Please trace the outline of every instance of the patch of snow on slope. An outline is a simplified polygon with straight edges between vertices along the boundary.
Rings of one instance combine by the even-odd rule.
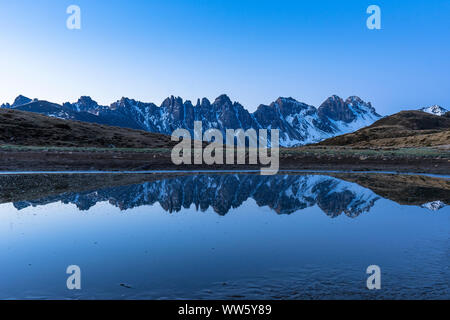
[[[448,112],[448,110],[442,107],[437,105],[432,105],[434,106],[426,107],[419,110],[430,114],[431,114],[439,116],[443,116],[444,114]]]
[[[446,206],[444,202],[437,200],[439,201],[434,201],[421,205],[422,208],[424,208],[428,209],[432,211],[437,211],[441,209]]]

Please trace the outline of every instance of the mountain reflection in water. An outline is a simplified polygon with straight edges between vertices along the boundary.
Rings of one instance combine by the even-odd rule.
[[[98,203],[106,201],[122,210],[158,203],[166,211],[172,213],[194,205],[197,210],[205,211],[211,207],[217,214],[226,215],[231,209],[240,207],[247,199],[253,199],[259,207],[267,206],[278,214],[288,214],[317,205],[328,217],[336,217],[343,214],[353,218],[370,210],[380,198],[386,198],[401,204],[422,206],[431,210],[438,210],[449,203],[450,183],[447,179],[430,177],[387,174],[349,174],[298,174],[267,176],[252,174],[207,174],[178,176],[157,176],[119,175],[113,178],[102,175],[17,175],[0,177],[0,185],[2,192],[1,202],[13,202],[15,208],[21,210],[30,206],[38,206],[61,201],[65,204],[75,204],[79,210],[88,210]]]
[[[449,226],[448,219],[450,196],[450,179],[427,176],[371,173],[295,173],[266,176],[242,172],[238,174],[190,174],[184,173],[124,174],[26,174],[0,175],[0,260],[2,264],[0,275],[0,299],[294,299],[449,299]],[[79,265],[82,271],[82,290],[66,290],[68,265]],[[367,266],[379,265],[382,272],[382,290],[367,290]]]

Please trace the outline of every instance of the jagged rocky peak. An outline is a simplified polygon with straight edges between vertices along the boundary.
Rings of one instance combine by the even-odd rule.
[[[203,108],[209,108],[211,106],[211,102],[205,97],[200,100],[199,98],[197,101],[196,108],[200,107]]]
[[[32,102],[32,99],[29,98],[22,95],[19,95],[14,101],[12,105],[12,107],[16,107],[19,106]]]
[[[136,104],[136,100],[125,97],[122,97],[121,99],[111,104],[110,107],[111,109],[116,110],[122,108],[126,108]]]
[[[347,98],[345,102],[346,104],[357,105],[370,105],[370,101],[369,103],[364,102],[360,97],[356,96],[351,96]]]
[[[290,104],[295,104],[299,103],[298,101],[291,97],[285,98],[287,97],[280,97],[273,103],[275,103],[281,106],[281,105]]]
[[[278,105],[279,106],[282,108],[284,106],[297,104],[299,102],[291,97],[280,97],[274,101],[271,105],[272,106]]]
[[[350,96],[350,97],[346,99],[345,103],[348,107],[352,108],[354,112],[361,113],[370,113],[378,117],[381,117],[376,111],[374,107],[372,106],[371,102],[367,102],[363,101],[360,97],[356,96]]]
[[[291,97],[280,97],[274,102],[280,105],[287,104],[300,104],[304,105],[304,103],[302,103]]]
[[[318,107],[318,112],[320,117],[327,117],[335,121],[342,121],[346,123],[351,122],[356,119],[356,116],[344,101],[343,99],[336,95],[333,95],[323,102],[319,108]]]
[[[373,108],[370,102],[366,102],[361,99],[360,97],[356,96],[350,96],[345,100],[345,104],[356,108],[361,107],[365,107],[373,109]]]
[[[309,110],[311,114],[312,113],[316,113],[317,109],[314,107],[299,101],[291,97],[279,97],[276,101],[271,104],[271,107],[279,107],[280,111],[281,112],[283,116],[287,116],[295,114],[303,113],[304,110]]]
[[[0,108],[12,108],[19,107],[25,105],[29,103],[39,101],[36,99],[31,99],[22,95],[20,95],[16,97],[12,105],[8,103],[5,103],[0,106]]]
[[[419,110],[421,111],[435,115],[440,116],[442,116],[446,114],[449,110],[446,109],[438,105],[433,105],[433,106],[422,108]]]
[[[226,94],[223,94],[221,95],[215,99],[213,105],[218,106],[225,107],[229,107],[233,106],[233,104],[231,100]]]
[[[122,105],[126,105],[131,103],[135,101],[136,100],[125,97],[122,97],[119,101],[119,104]]]
[[[96,115],[98,115],[101,110],[101,109],[105,109],[107,107],[101,106],[89,96],[82,96],[76,101],[78,102],[73,103],[67,102],[63,103],[63,107],[72,111],[79,112],[85,112],[90,113]]]
[[[167,116],[175,120],[176,121],[183,121],[185,117],[185,105],[182,98],[180,97],[176,97],[172,96],[165,99],[161,105],[161,109],[162,108],[167,111]],[[173,125],[180,126],[182,125],[181,124],[175,124]]]
[[[183,99],[180,97],[174,97],[173,95],[167,98],[162,102],[161,107],[169,108],[170,107],[176,106],[180,107],[183,106]]]
[[[94,109],[94,110],[98,109],[99,106],[97,102],[92,99],[91,97],[87,96],[81,96],[75,104],[78,108],[78,110],[83,111],[88,111]]]
[[[77,102],[79,105],[90,106],[94,105],[98,105],[96,101],[95,101],[89,96],[81,96],[78,100]]]

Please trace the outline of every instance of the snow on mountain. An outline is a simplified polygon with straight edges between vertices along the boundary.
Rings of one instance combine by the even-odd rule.
[[[426,203],[420,206],[423,208],[429,209],[429,210],[433,211],[437,211],[441,209],[447,205],[441,201],[431,201],[433,202]]]
[[[13,105],[6,104],[2,107],[34,112],[66,119],[84,121],[161,133],[170,135],[173,131],[179,128],[186,129],[193,133],[194,121],[202,121],[203,130],[214,128],[219,130],[225,135],[226,129],[280,129],[280,145],[286,147],[314,143],[341,134],[352,132],[370,124],[381,118],[370,104],[355,96],[344,100],[335,95],[329,98],[318,108],[298,101],[292,98],[279,98],[269,105],[260,105],[255,112],[251,113],[237,102],[232,102],[228,96],[222,94],[212,103],[207,99],[198,100],[195,106],[189,101],[185,101],[181,98],[172,96],[168,98],[159,106],[152,103],[146,103],[127,98],[123,98],[113,103],[109,106],[101,106],[89,97],[84,96],[74,103],[67,102],[61,105],[39,100],[32,100],[20,95],[15,101]]]
[[[442,107],[437,105],[432,105],[434,106],[427,107],[420,109],[419,110],[424,112],[439,116],[443,116],[444,114],[448,112],[448,110]]]

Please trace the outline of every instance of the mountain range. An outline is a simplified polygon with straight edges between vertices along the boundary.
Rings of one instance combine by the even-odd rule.
[[[193,132],[194,121],[202,121],[204,131],[211,128],[218,129],[224,133],[226,129],[280,129],[280,146],[287,147],[318,142],[339,135],[351,132],[371,124],[381,117],[372,106],[370,102],[366,102],[355,96],[350,97],[345,100],[335,95],[325,100],[318,108],[298,101],[292,98],[280,98],[268,105],[260,105],[255,112],[251,113],[238,102],[232,102],[227,95],[221,95],[212,103],[206,98],[198,99],[194,107],[191,101],[172,96],[168,98],[159,106],[153,103],[146,103],[127,98],[123,98],[107,106],[102,106],[87,96],[83,96],[74,103],[67,102],[61,105],[43,100],[32,99],[19,95],[12,104],[3,104],[1,108],[20,110],[43,114],[52,117],[148,131],[170,135],[178,128],[183,128]]]

